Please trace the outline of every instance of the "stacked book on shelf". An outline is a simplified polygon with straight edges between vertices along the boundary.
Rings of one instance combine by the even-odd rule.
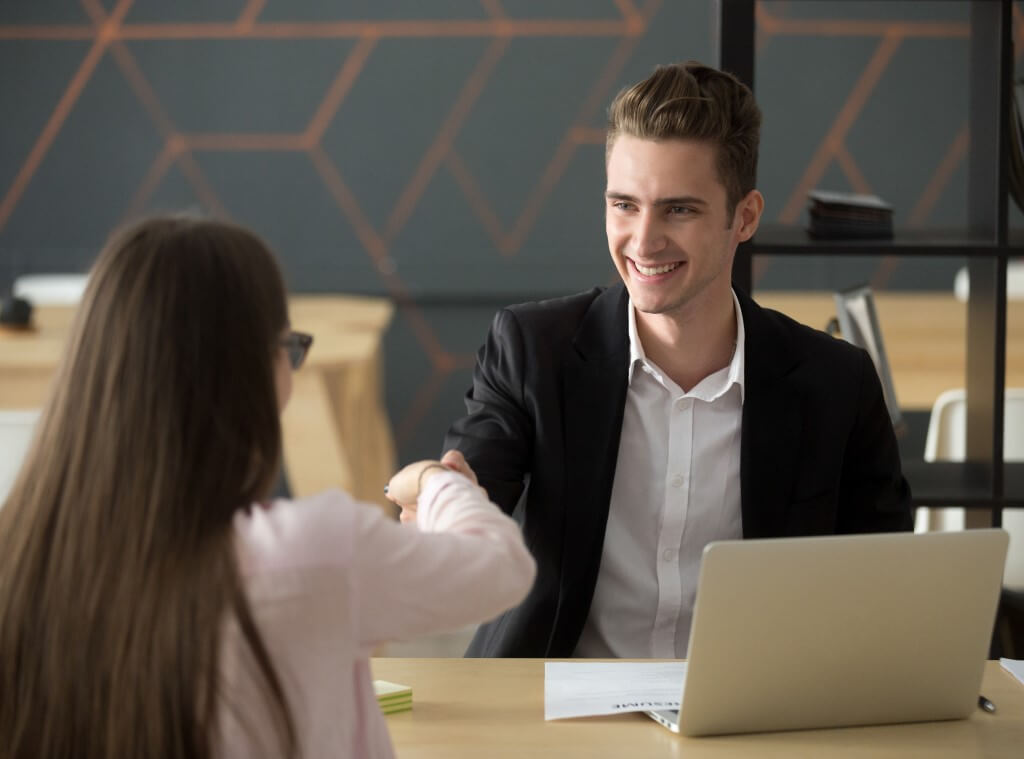
[[[808,232],[812,237],[820,239],[891,239],[893,234],[892,215],[892,206],[877,196],[819,190],[808,192],[809,208],[809,221]]]
[[[382,713],[387,714],[412,710],[412,691],[411,687],[382,680],[373,680],[374,688],[378,703]]]

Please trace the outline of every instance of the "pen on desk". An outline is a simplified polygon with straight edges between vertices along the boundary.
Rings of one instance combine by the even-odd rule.
[[[984,696],[979,694],[978,700],[978,704],[980,708],[987,712],[992,713],[996,713],[996,705],[991,701]]]

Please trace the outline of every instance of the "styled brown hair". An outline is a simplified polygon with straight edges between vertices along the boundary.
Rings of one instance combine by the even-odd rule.
[[[755,188],[761,118],[761,112],[749,88],[732,75],[694,61],[658,66],[650,77],[620,92],[610,106],[606,150],[609,155],[616,138],[623,134],[646,140],[685,139],[707,141],[716,146],[718,174],[727,194],[727,210],[730,218],[741,198]]]
[[[273,363],[281,331],[287,326],[286,295],[275,259],[260,240],[244,229],[217,221],[174,217],[148,219],[115,234],[95,262],[65,353],[27,458],[0,514],[0,757],[115,757],[204,758],[216,755],[222,634],[228,620],[238,624],[280,740],[277,755],[293,756],[298,748],[295,729],[282,686],[253,618],[237,568],[232,523],[237,512],[267,497],[279,465],[281,440]]]

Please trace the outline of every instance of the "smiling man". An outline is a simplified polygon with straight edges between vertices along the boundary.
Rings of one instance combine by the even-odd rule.
[[[755,184],[761,114],[748,88],[727,73],[691,62],[659,68],[647,79],[620,93],[611,106],[606,155],[606,228],[609,251],[623,283],[567,297],[509,307],[498,313],[478,359],[464,417],[453,423],[444,446],[461,450],[493,500],[518,519],[538,564],[537,582],[524,604],[481,628],[468,651],[469,656],[684,657],[686,652],[702,549],[712,540],[911,529],[909,495],[878,377],[866,352],[762,308],[730,284],[736,246],[754,235],[765,204]]]

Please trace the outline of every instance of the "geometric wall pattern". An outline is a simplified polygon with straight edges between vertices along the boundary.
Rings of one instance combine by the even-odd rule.
[[[401,305],[386,346],[389,408],[402,458],[434,453],[450,418],[459,412],[475,350],[497,305],[569,292],[614,278],[605,250],[602,221],[604,113],[617,89],[644,76],[658,63],[691,58],[716,62],[715,4],[710,0],[217,0],[36,0],[0,4],[0,104],[5,121],[0,149],[0,288],[19,273],[86,269],[111,228],[143,212],[192,209],[236,220],[257,230],[278,252],[293,290],[388,294]],[[757,95],[765,113],[759,181],[771,220],[800,224],[806,190],[815,187],[878,193],[894,203],[900,226],[955,226],[964,223],[968,12],[965,2],[765,2],[758,3]],[[756,261],[758,288],[839,287],[864,279],[879,287],[947,287],[958,261],[780,259]],[[1021,7],[1014,7],[1014,42],[1023,50]]]

